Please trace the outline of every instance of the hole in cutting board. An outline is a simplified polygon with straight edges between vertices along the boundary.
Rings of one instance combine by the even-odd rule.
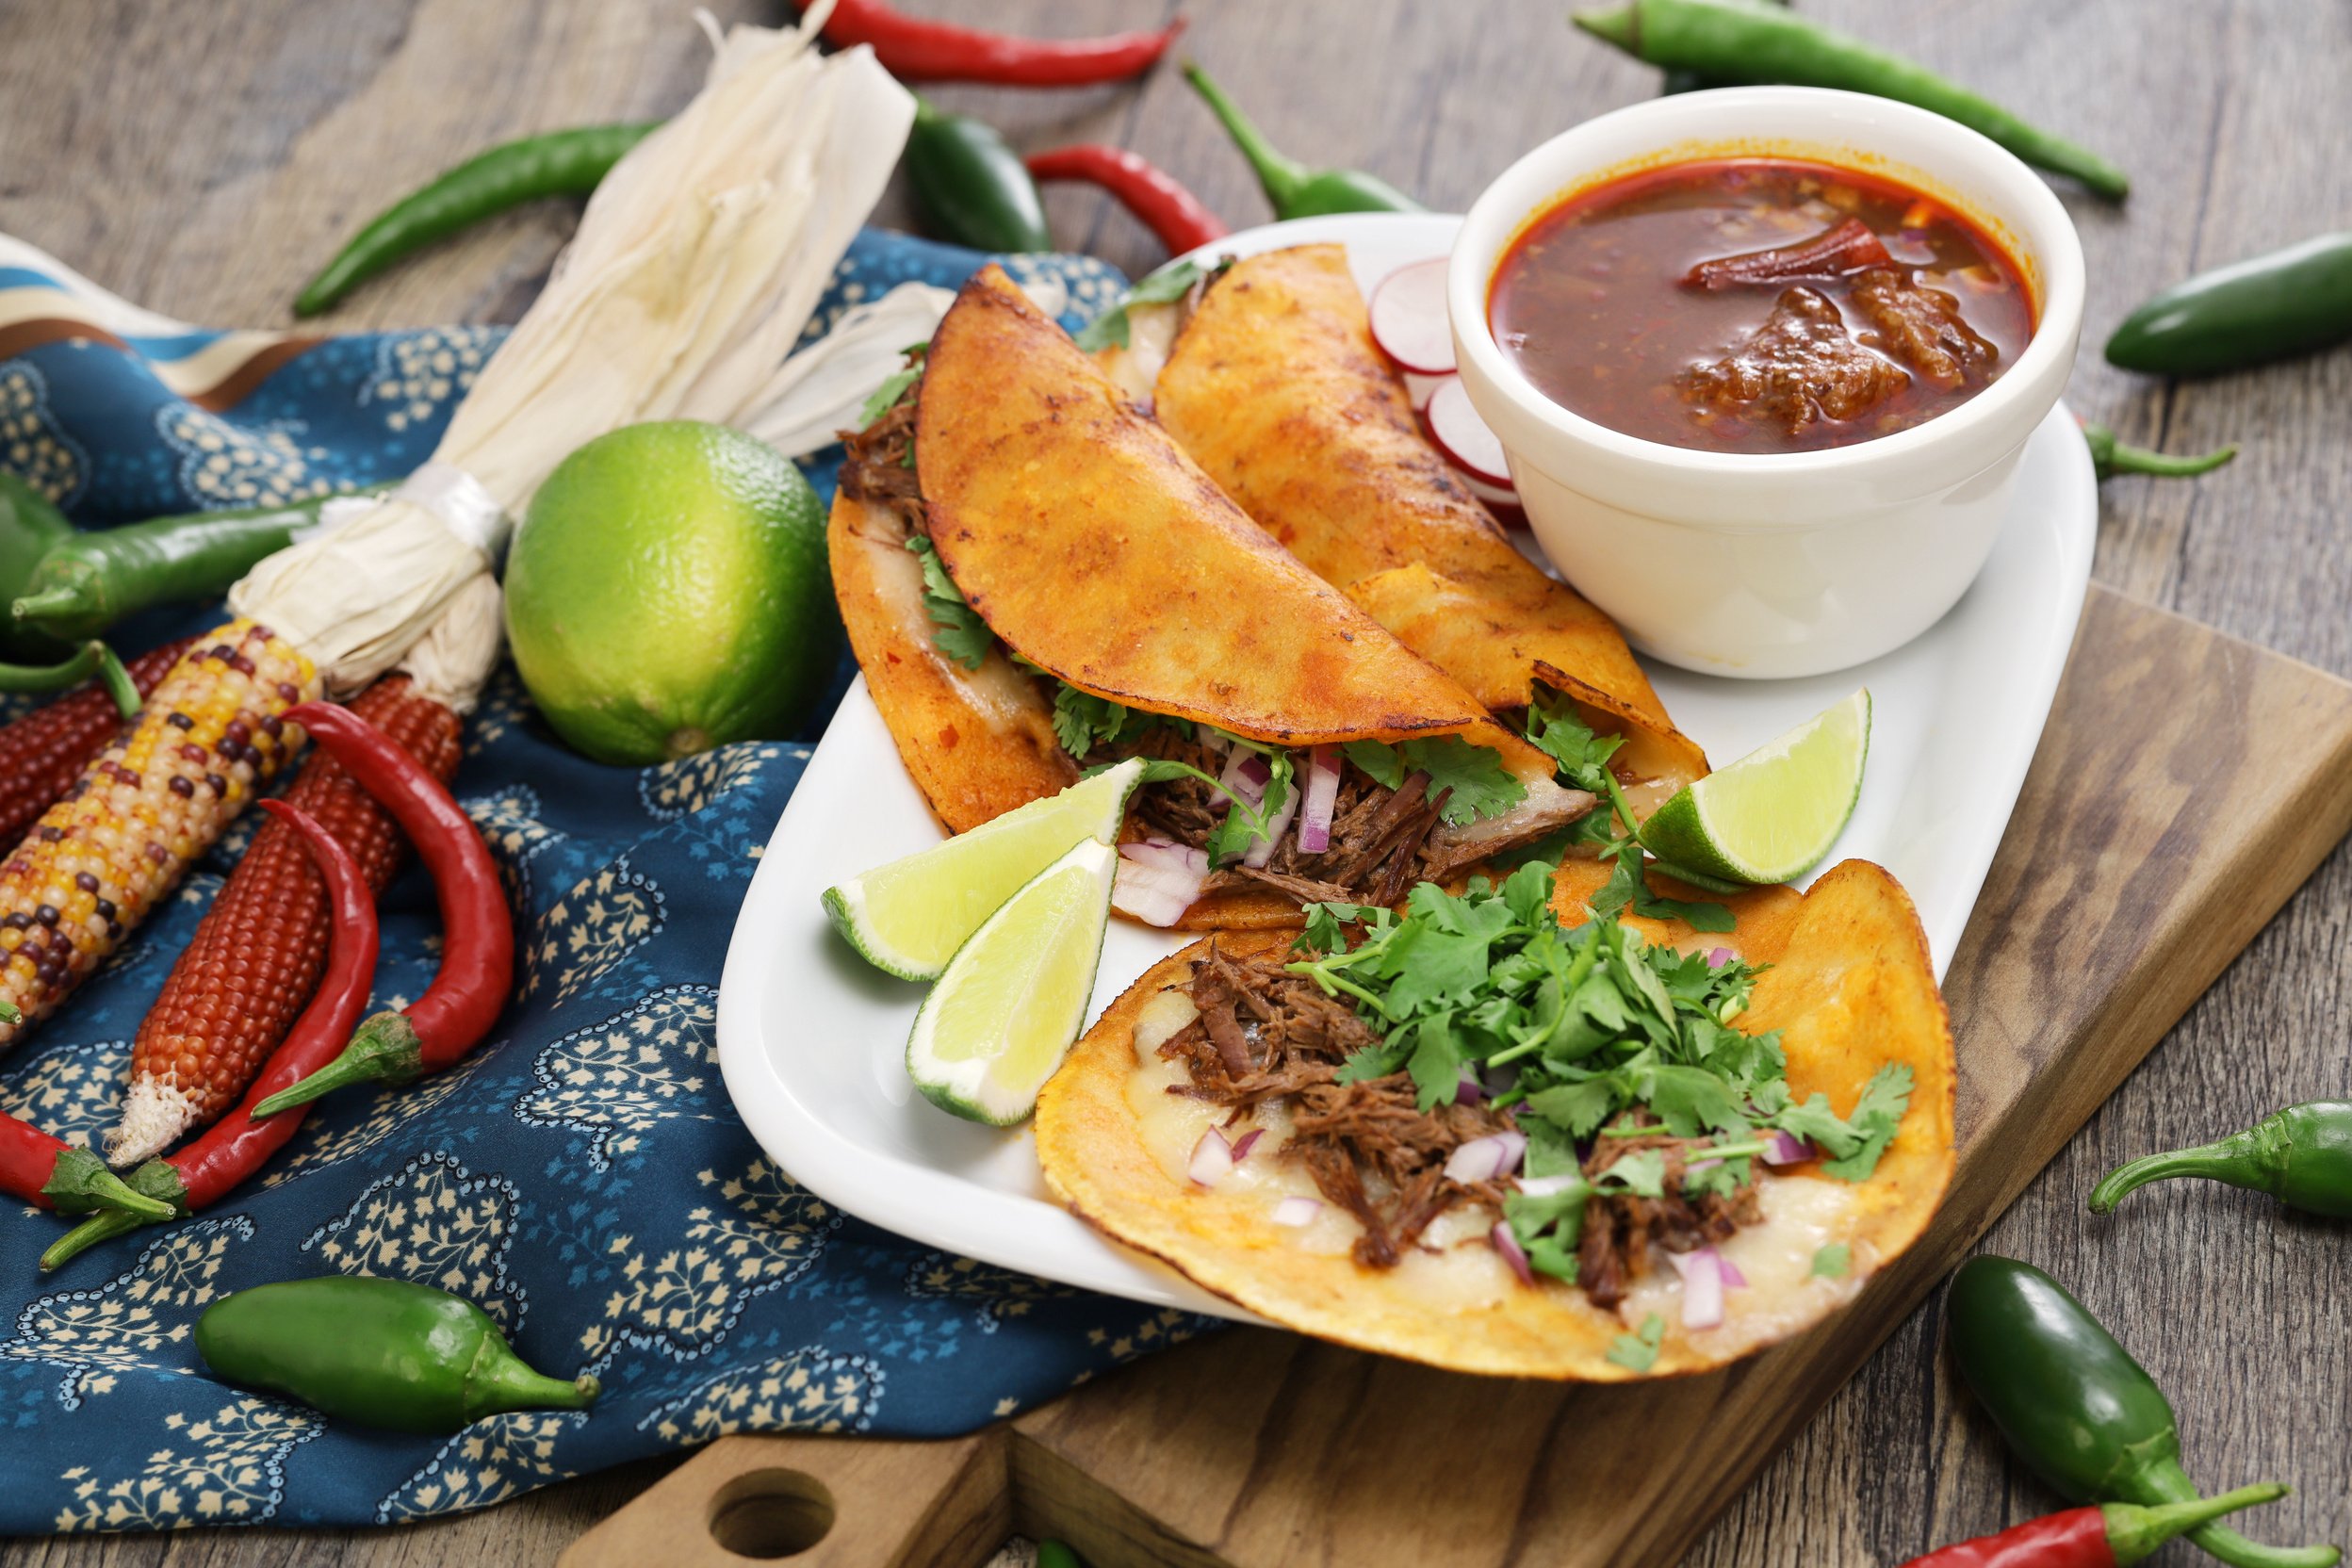
[[[772,1560],[794,1556],[814,1546],[827,1535],[836,1519],[835,1504],[827,1488],[817,1478],[803,1472],[779,1467],[748,1472],[728,1482],[713,1498],[708,1528],[714,1541],[725,1550],[745,1558]]]

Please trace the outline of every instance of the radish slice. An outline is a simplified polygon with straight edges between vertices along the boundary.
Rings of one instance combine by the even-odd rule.
[[[1456,369],[1456,357],[1446,301],[1447,258],[1438,257],[1393,270],[1375,289],[1368,303],[1370,333],[1378,347],[1404,371],[1439,376]]]
[[[1218,1129],[1211,1127],[1202,1135],[1189,1159],[1186,1172],[1192,1182],[1205,1188],[1214,1187],[1233,1168],[1234,1161],[1232,1147]]]
[[[1493,1180],[1517,1168],[1527,1145],[1525,1135],[1513,1132],[1492,1135],[1469,1140],[1457,1148],[1449,1157],[1444,1174],[1449,1179],[1465,1184]]]
[[[1453,378],[1451,374],[1431,376],[1407,373],[1402,377],[1411,407],[1416,415],[1423,413],[1436,389]]]
[[[1515,489],[1491,484],[1456,470],[1460,474],[1465,488],[1477,498],[1491,508],[1519,508],[1521,504],[1518,493]]]
[[[1534,1274],[1526,1253],[1518,1242],[1508,1222],[1497,1222],[1490,1232],[1489,1242],[1524,1284],[1535,1284]]]
[[[1274,1207],[1269,1217],[1274,1224],[1294,1228],[1304,1227],[1314,1222],[1324,1206],[1320,1200],[1296,1195],[1282,1198]]]
[[[1437,389],[1430,399],[1426,416],[1432,439],[1448,460],[1475,480],[1508,488],[1511,482],[1501,441],[1477,413],[1459,377]]]
[[[1298,844],[1300,854],[1313,855],[1327,852],[1342,771],[1338,747],[1318,745],[1311,751],[1302,790],[1303,802],[1298,833]]]
[[[1683,1286],[1682,1321],[1686,1331],[1704,1331],[1720,1327],[1723,1318],[1725,1282],[1719,1255],[1709,1247],[1685,1254],[1669,1253],[1669,1258],[1681,1275]]]

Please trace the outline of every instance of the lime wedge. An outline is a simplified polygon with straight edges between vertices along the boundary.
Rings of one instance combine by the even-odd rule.
[[[1143,760],[1132,759],[1049,797],[1033,802],[939,844],[882,866],[825,890],[822,900],[834,925],[870,963],[903,979],[935,980],[967,939],[1005,900],[1074,845],[1086,840],[1115,842],[1128,801],[1144,771]]]
[[[1757,885],[1786,882],[1805,872],[1826,856],[1854,812],[1868,754],[1871,708],[1866,688],[1737,761],[1678,791],[1640,827],[1641,842],[1661,861],[1725,881]]]
[[[956,955],[920,1010],[907,1049],[907,1067],[915,1086],[933,1102],[961,1118],[1007,1126],[1031,1115],[1037,1094],[1082,1032],[1107,921],[1118,854],[1110,845],[1089,839],[1070,850],[992,913]]]

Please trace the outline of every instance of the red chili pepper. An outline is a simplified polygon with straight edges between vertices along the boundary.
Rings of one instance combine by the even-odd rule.
[[[2171,1539],[2232,1511],[2284,1496],[2287,1487],[2266,1482],[2209,1499],[2149,1507],[2115,1503],[2080,1508],[2023,1523],[2002,1532],[1953,1544],[1911,1560],[1903,1568],[2110,1568],[2139,1561]]]
[[[259,801],[260,808],[287,823],[301,834],[327,887],[334,923],[325,973],[306,1008],[241,1103],[195,1141],[165,1159],[147,1161],[127,1183],[137,1196],[151,1201],[135,1211],[97,1192],[90,1195],[102,1209],[42,1254],[41,1268],[54,1268],[90,1246],[161,1217],[189,1214],[213,1202],[253,1172],[299,1130],[303,1115],[264,1119],[256,1115],[259,1102],[329,1061],[359,1020],[369,995],[380,946],[372,890],[352,856],[310,815],[277,799]],[[164,1217],[147,1212],[155,1203],[166,1207]]]
[[[170,1204],[139,1194],[116,1176],[91,1150],[69,1145],[40,1128],[12,1116],[0,1115],[0,1191],[40,1207],[82,1214],[97,1206],[120,1207],[160,1220],[173,1217]]]
[[[1024,161],[1032,176],[1041,182],[1074,180],[1095,184],[1109,192],[1152,231],[1172,254],[1181,254],[1226,237],[1231,231],[1200,199],[1173,177],[1132,151],[1102,144],[1082,144],[1033,155]]]
[[[1168,49],[1186,24],[1181,16],[1162,29],[1071,40],[1042,40],[1005,35],[906,16],[881,0],[840,0],[823,28],[823,37],[839,47],[871,44],[880,64],[904,82],[957,81],[1031,87],[1076,86],[1121,80],[1146,72]]]
[[[266,1118],[355,1082],[404,1083],[454,1064],[487,1034],[504,1004],[513,978],[514,940],[511,918],[494,859],[479,832],[445,785],[417,760],[368,722],[341,705],[305,702],[285,714],[335,759],[397,820],[433,879],[443,927],[442,958],[434,981],[403,1013],[379,1013],[363,1023],[340,1054],[297,1083],[286,1081],[256,1105],[254,1116]]]

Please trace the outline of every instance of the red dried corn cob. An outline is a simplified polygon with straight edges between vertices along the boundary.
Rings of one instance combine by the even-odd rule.
[[[249,621],[237,619],[207,635],[155,686],[137,722],[103,749],[0,866],[0,996],[22,1011],[21,1021],[0,1024],[1,1047],[49,1013],[104,960],[294,752],[302,736],[279,715],[319,691],[317,671],[294,645]]]
[[[144,1159],[229,1109],[244,1093],[308,1003],[327,956],[331,916],[323,882],[297,831],[282,820],[265,822],[215,899],[139,1030],[122,1124],[107,1135],[107,1157],[120,1166]],[[373,895],[388,885],[408,847],[395,822],[332,756],[313,747],[284,798],[319,823],[354,858]],[[441,703],[414,692],[409,676],[396,673],[370,685],[349,705],[446,783],[455,772],[461,753],[459,715]]]
[[[104,685],[94,682],[45,704],[0,729],[0,843],[13,844],[66,792],[105,744],[122,732],[125,721]],[[146,697],[198,640],[190,636],[159,646],[124,666],[141,696]]]

